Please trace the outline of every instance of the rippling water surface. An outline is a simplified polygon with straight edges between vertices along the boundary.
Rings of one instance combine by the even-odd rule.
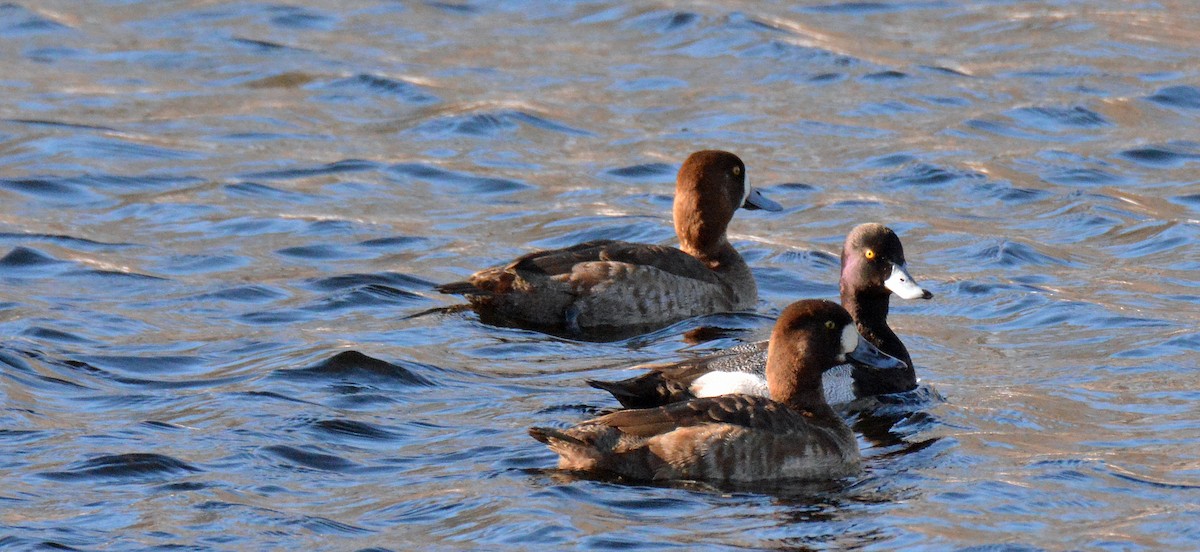
[[[1200,13],[1187,1],[744,2],[310,1],[269,2],[16,0],[0,6],[0,370],[0,546],[24,549],[435,549],[482,548],[942,549],[982,545],[1121,550],[1194,548],[1200,534]],[[623,376],[627,364],[681,358],[763,337],[780,308],[800,297],[836,297],[839,244],[851,226],[884,221],[901,233],[914,275],[938,295],[932,302],[894,302],[892,321],[913,354],[920,376],[946,399],[861,436],[867,471],[850,482],[762,489],[630,485],[557,473],[553,454],[525,434],[527,426],[572,423],[616,402],[581,382]],[[781,213],[738,212],[730,234],[761,282],[758,313],[707,317],[616,343],[587,343],[485,325],[430,288],[530,250],[603,237],[669,243],[673,173],[689,151],[726,148],[746,160],[752,181],[788,209]]]

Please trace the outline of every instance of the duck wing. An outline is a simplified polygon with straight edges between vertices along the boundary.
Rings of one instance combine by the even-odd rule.
[[[722,284],[714,272],[699,260],[676,248],[672,247],[607,240],[596,240],[566,248],[533,252],[520,257],[504,268],[510,271],[553,277],[576,274],[576,265],[595,262],[618,263],[655,268],[676,276],[694,279],[717,285]]]
[[[686,400],[694,397],[692,385],[697,379],[715,371],[728,372],[764,377],[767,341],[743,344],[705,356],[676,362],[635,366],[649,371],[639,376],[617,381],[586,380],[590,386],[610,392],[625,408],[649,408]]]
[[[740,395],[728,395],[689,401],[651,409],[618,411],[564,430],[532,427],[529,435],[546,444],[560,456],[560,469],[610,472],[637,479],[692,479],[747,480],[781,478],[824,478],[858,470],[857,448],[849,428],[827,406],[816,414],[798,411],[763,397]]]
[[[764,397],[745,395],[725,395],[680,402],[652,409],[623,410],[608,414],[586,423],[611,427],[628,436],[647,438],[668,433],[680,428],[714,424],[726,424],[761,430],[782,431],[797,430],[808,424],[805,414],[794,411],[782,404]]]

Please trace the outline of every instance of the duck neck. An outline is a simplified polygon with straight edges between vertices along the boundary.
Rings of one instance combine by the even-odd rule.
[[[884,371],[873,368],[858,366],[853,367],[856,392],[860,396],[887,394],[909,391],[917,386],[915,370],[910,355],[904,344],[888,325],[887,318],[890,293],[870,293],[849,291],[843,288],[841,297],[843,306],[852,316],[861,335],[883,352],[904,362],[906,367]]]
[[[881,293],[850,289],[842,285],[841,294],[842,306],[851,314],[861,335],[882,351],[905,362],[911,369],[912,363],[910,355],[903,343],[889,326],[886,319],[889,311],[890,292]]]
[[[680,235],[680,249],[704,263],[710,269],[717,272],[727,271],[746,264],[744,260],[722,234],[718,242],[703,246]]]
[[[806,389],[798,391],[785,401],[776,401],[782,403],[792,410],[824,418],[838,418],[837,414],[829,404],[823,393],[821,380],[818,376],[815,389]]]
[[[710,198],[701,198],[694,191],[681,190],[677,184],[675,201],[673,207],[673,222],[681,250],[703,262],[712,270],[719,271],[737,264],[745,264],[741,257],[728,241],[725,233],[732,216],[733,210],[727,210],[727,206],[715,202]]]
[[[788,368],[804,357],[804,343],[793,343],[789,346],[774,348],[775,341],[774,337],[769,345],[767,371],[768,386],[772,400],[781,403],[798,412],[805,412],[820,416],[837,416],[828,404],[824,395],[821,377],[822,370],[809,366],[802,366],[798,372]]]

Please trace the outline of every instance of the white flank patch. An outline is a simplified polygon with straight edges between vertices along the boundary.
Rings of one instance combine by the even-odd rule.
[[[711,397],[732,394],[742,394],[769,397],[769,391],[764,377],[760,375],[741,372],[728,372],[714,371],[697,378],[688,389],[697,397]]]

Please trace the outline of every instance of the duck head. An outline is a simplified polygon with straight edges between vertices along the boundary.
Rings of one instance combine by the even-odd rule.
[[[737,208],[756,209],[779,211],[782,207],[764,196],[751,186],[744,163],[739,157],[729,152],[714,150],[703,150],[691,154],[683,164],[677,175],[673,213],[675,228],[683,250],[701,259],[715,258],[726,245],[726,229]]]
[[[882,352],[859,334],[852,318],[842,306],[828,300],[803,300],[791,304],[782,312],[775,325],[768,348],[766,375],[771,398],[777,401],[809,408],[815,402],[824,403],[821,382],[821,373],[850,360],[884,370],[908,368],[906,363]]]
[[[907,270],[903,247],[897,235],[888,227],[875,223],[866,223],[855,227],[846,238],[842,252],[842,270],[840,282],[843,298],[849,293],[853,295],[865,294],[869,295],[880,294],[885,296],[894,293],[904,299],[931,299],[933,294],[921,287]]]

